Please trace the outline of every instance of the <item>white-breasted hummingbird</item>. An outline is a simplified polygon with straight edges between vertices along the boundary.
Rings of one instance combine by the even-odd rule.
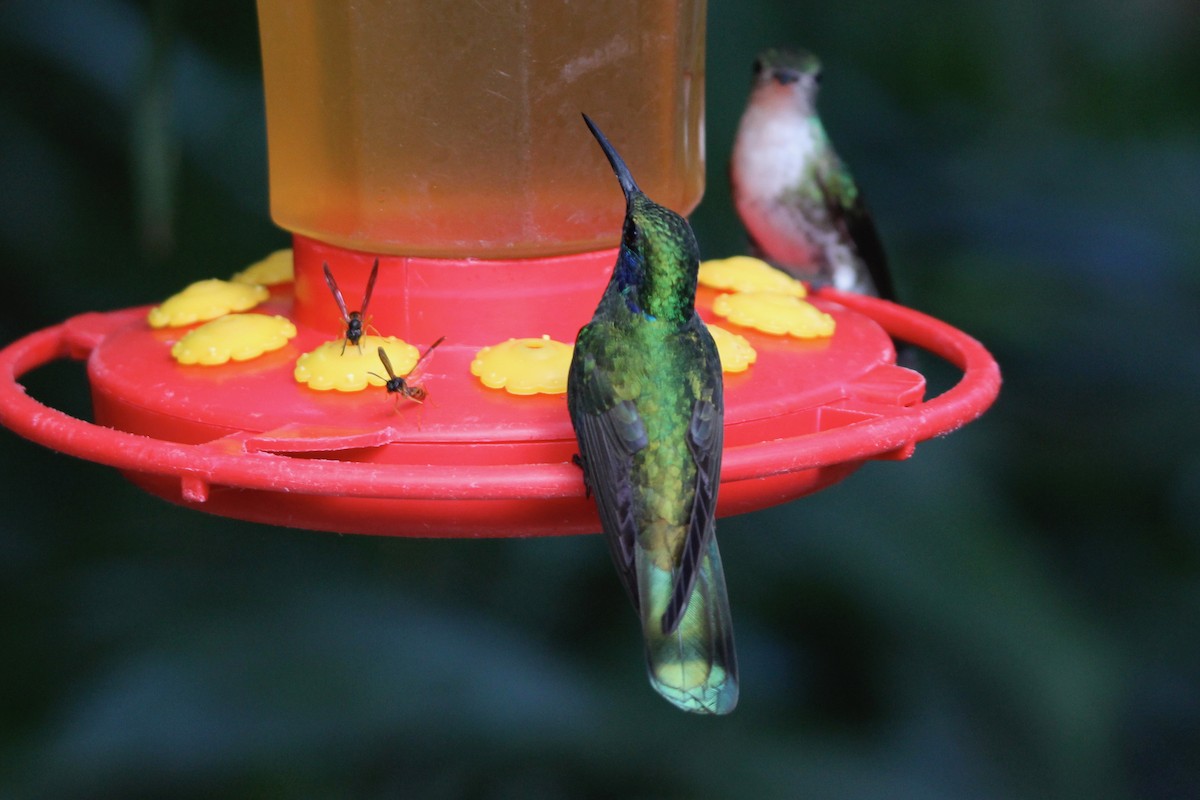
[[[854,179],[833,148],[815,107],[822,69],[817,56],[802,50],[771,49],[761,53],[755,63],[752,91],[737,132],[731,165],[731,178],[736,209],[752,241],[754,253],[796,277],[813,283],[895,300],[895,294],[882,243]]]

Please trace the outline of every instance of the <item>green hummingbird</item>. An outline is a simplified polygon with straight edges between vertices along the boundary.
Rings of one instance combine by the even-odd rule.
[[[896,299],[882,241],[851,173],[833,149],[815,106],[822,70],[817,56],[802,50],[769,49],[760,54],[754,64],[753,88],[736,135],[730,174],[736,208],[758,255],[801,279],[892,300]]]
[[[596,125],[584,114],[585,121],[605,153],[625,195],[626,211],[621,242],[613,272],[591,321],[579,331],[568,377],[567,404],[578,442],[586,486],[594,498],[615,565],[642,623],[650,684],[681,710],[724,715],[735,707],[738,695],[736,659],[724,576],[714,533],[723,439],[723,390],[721,366],[713,339],[694,309],[700,251],[689,224],[679,215],[651,201],[638,187],[624,162]]]

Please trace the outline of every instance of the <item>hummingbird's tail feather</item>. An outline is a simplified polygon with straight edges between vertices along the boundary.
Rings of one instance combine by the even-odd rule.
[[[648,674],[652,687],[668,701],[685,711],[708,714],[726,714],[733,710],[738,700],[738,679],[731,618],[720,557],[714,536],[702,560],[691,598],[679,624],[670,634],[663,634],[661,619],[672,594],[672,576],[649,558],[638,557],[643,632],[645,637]]]

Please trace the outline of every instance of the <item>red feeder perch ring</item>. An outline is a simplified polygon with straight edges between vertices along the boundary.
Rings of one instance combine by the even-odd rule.
[[[448,261],[381,256],[379,278],[368,314],[376,328],[422,346],[445,334],[446,341],[420,370],[430,401],[395,408],[383,392],[317,392],[293,380],[295,357],[338,334],[337,314],[320,270],[329,261],[347,298],[359,298],[374,256],[295,237],[295,285],[277,287],[261,311],[291,317],[300,332],[285,348],[250,361],[214,367],[181,366],[168,354],[181,329],[149,329],[144,308],[83,314],[23,338],[0,351],[0,422],[20,435],[58,451],[118,468],[138,485],[168,500],[217,514],[278,525],[353,533],[411,536],[527,536],[595,532],[600,525],[572,457],[576,449],[563,395],[518,397],[483,386],[468,370],[477,349],[515,337],[548,335],[568,343],[589,317],[611,270],[615,251],[520,261]],[[950,432],[983,414],[1000,391],[999,367],[980,343],[949,325],[913,310],[873,298],[823,289],[812,301],[838,321],[834,337],[815,343],[757,333],[721,323],[746,337],[758,351],[758,362],[745,373],[726,375],[726,443],[718,512],[722,517],[788,501],[840,481],[868,459],[905,459],[918,442]],[[97,425],[70,416],[28,397],[18,378],[34,368],[64,357],[87,359]],[[964,371],[958,385],[926,402],[922,375],[896,365],[890,334],[935,354]],[[710,323],[713,292],[701,289],[696,306]]]

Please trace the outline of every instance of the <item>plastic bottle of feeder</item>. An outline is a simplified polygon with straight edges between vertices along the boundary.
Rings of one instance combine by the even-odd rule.
[[[421,0],[333,3],[322,0],[258,0],[265,86],[272,216],[281,227],[321,242],[372,253],[445,258],[509,259],[577,253],[616,245],[624,203],[593,141],[579,123],[581,110],[599,121],[635,170],[640,184],[656,200],[687,215],[704,193],[704,0],[608,0],[580,5],[544,0],[482,8],[480,4]]]

